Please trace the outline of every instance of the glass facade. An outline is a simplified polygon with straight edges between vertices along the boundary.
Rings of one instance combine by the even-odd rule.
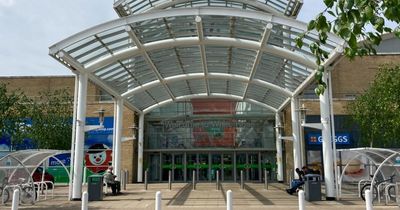
[[[264,108],[249,103],[224,100],[201,100],[197,99],[189,101],[176,103],[159,108],[145,116],[145,166],[149,171],[149,181],[167,181],[170,172],[173,180],[179,182],[191,181],[194,173],[197,180],[202,181],[211,181],[216,179],[217,170],[220,172],[221,180],[226,181],[234,181],[240,179],[240,173],[242,169],[246,180],[261,181],[263,169],[273,170],[275,163],[275,156],[274,113]]]

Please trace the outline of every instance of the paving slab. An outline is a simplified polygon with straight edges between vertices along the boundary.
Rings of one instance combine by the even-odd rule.
[[[103,201],[95,201],[89,202],[89,209],[128,209],[149,210],[155,208],[155,194],[158,190],[162,192],[162,207],[169,210],[178,209],[183,209],[219,210],[226,209],[226,190],[233,190],[233,205],[235,210],[248,209],[254,210],[261,209],[282,209],[293,210],[298,209],[298,200],[297,195],[288,195],[284,189],[288,186],[278,183],[270,183],[268,190],[264,189],[264,185],[260,183],[245,183],[245,189],[241,190],[239,184],[235,183],[223,183],[220,187],[221,190],[216,190],[216,183],[200,183],[196,185],[196,190],[192,190],[192,185],[189,183],[175,183],[169,191],[167,183],[158,183],[156,184],[149,184],[149,188],[145,192],[143,184],[129,184],[122,194],[115,196],[105,196]],[[57,186],[54,192],[54,197],[48,196],[47,200],[40,200],[34,205],[22,205],[19,209],[27,209],[34,210],[45,209],[72,210],[81,209],[81,201],[68,201],[67,197],[68,191],[68,186]],[[345,195],[342,200],[334,201],[322,201],[306,202],[306,209],[315,210],[335,209],[352,210],[365,210],[365,203],[355,195]],[[375,210],[388,209],[400,209],[394,202],[390,205],[386,206],[382,204],[373,206]],[[0,207],[0,209],[11,209],[10,202]]]

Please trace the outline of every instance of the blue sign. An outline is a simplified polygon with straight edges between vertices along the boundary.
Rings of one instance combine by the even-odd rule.
[[[321,133],[308,133],[306,137],[307,141],[309,145],[321,145],[322,143],[322,137]],[[351,143],[350,138],[350,134],[348,133],[336,133],[335,140],[336,144],[339,145],[350,145]]]
[[[65,153],[63,154],[59,154],[54,157],[58,158],[56,159],[52,157],[49,160],[49,166],[61,166],[61,163],[57,160],[60,160],[65,166],[69,166],[70,164],[71,158],[70,153]]]

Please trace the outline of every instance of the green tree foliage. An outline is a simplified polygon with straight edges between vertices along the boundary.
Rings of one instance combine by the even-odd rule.
[[[375,79],[371,86],[367,91],[348,106],[348,110],[354,121],[358,123],[361,129],[362,139],[360,143],[362,146],[387,147],[400,147],[400,70],[400,66],[382,66],[377,74]]]
[[[18,90],[16,91],[8,91],[6,84],[0,84],[0,136],[9,136],[11,139],[12,145],[19,143],[28,136],[28,124],[26,123],[27,119],[24,117],[28,115],[28,107],[31,102],[24,94],[24,93]]]
[[[319,39],[309,45],[311,51],[317,58],[316,63],[320,66],[317,71],[316,78],[318,85],[315,91],[318,95],[324,92],[326,85],[322,80],[322,76],[325,68],[321,65],[328,56],[328,52],[325,52],[321,47],[327,40],[329,31],[344,39],[347,45],[344,48],[344,55],[350,58],[367,55],[376,54],[374,47],[380,44],[382,34],[392,32],[398,37],[400,37],[400,0],[323,0],[326,7],[323,11],[316,16],[316,18],[308,23],[308,31],[297,38],[296,43],[299,48],[303,45],[303,38],[306,34],[317,32]],[[387,26],[387,21],[392,21],[398,25],[393,29]],[[358,40],[366,40],[360,44]]]
[[[72,98],[64,88],[63,90],[57,90],[53,92],[44,92],[40,93],[40,97],[32,103],[31,112],[31,116],[32,124],[30,128],[30,135],[40,149],[58,149],[65,150],[70,149],[72,129],[72,119],[71,119],[73,108],[73,102]]]

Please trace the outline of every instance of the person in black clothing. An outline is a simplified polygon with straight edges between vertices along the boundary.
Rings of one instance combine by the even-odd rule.
[[[297,189],[303,185],[304,185],[304,176],[307,174],[313,173],[305,166],[303,166],[301,171],[299,168],[297,168],[295,169],[296,173],[297,173],[299,178],[299,182],[295,182],[292,188],[286,189],[286,192],[291,195],[297,191]]]

